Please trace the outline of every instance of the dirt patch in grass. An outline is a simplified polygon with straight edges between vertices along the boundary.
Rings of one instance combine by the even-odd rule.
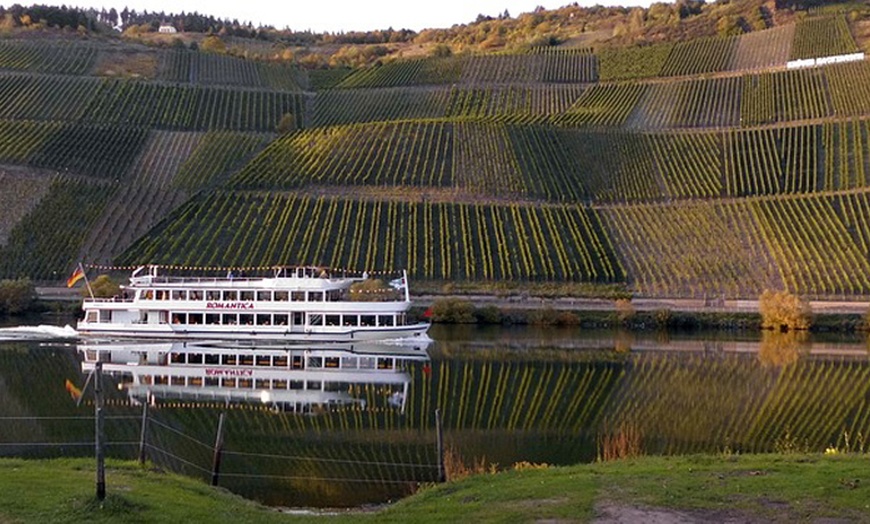
[[[639,506],[609,502],[601,502],[596,504],[594,517],[592,522],[599,524],[634,523],[657,524],[684,524],[707,523],[713,522],[735,524],[749,524],[769,522],[769,519],[764,519],[732,510],[727,511],[717,510],[679,510],[667,508]]]
[[[158,66],[158,60],[156,54],[144,52],[102,52],[95,69],[96,75],[111,77],[152,79],[156,77]]]

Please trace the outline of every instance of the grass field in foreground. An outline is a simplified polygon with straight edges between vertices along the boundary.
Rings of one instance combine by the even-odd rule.
[[[675,457],[650,457],[568,467],[514,470],[497,474],[485,474],[421,490],[418,494],[378,512],[343,512],[335,515],[289,514],[280,513],[190,479],[139,468],[132,462],[109,462],[107,473],[107,499],[101,504],[94,499],[93,463],[87,459],[31,461],[0,458],[0,522],[262,522],[330,519],[381,522],[531,521],[545,519],[585,522],[599,516],[637,520],[657,518],[659,522],[698,520],[777,521],[810,521],[833,518],[849,522],[870,522],[870,456],[866,455],[730,455]]]

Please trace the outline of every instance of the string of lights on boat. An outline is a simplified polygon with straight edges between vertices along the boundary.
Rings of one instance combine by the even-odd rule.
[[[284,265],[262,266],[196,266],[180,265],[148,264],[130,265],[120,266],[83,263],[85,268],[103,271],[132,271],[142,267],[155,267],[159,269],[178,271],[212,271],[217,272],[240,271],[269,271],[285,269],[309,268],[327,272],[331,274],[352,274],[376,276],[393,275],[400,274],[402,270],[362,270],[347,268],[335,268],[323,266],[305,265]]]

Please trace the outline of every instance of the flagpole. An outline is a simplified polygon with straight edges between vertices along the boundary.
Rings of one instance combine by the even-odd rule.
[[[94,299],[94,294],[91,287],[85,271],[83,267],[81,262],[79,262],[78,265],[79,269],[81,270],[88,290],[91,298]]]

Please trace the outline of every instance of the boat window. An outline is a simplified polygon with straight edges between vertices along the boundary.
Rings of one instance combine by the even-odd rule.
[[[406,318],[404,313],[398,315],[396,321],[397,319],[396,325],[401,326],[407,325],[406,324]]]
[[[112,315],[112,311],[108,310],[101,310],[99,316],[99,322],[110,322],[112,321],[111,316]]]
[[[320,381],[307,381],[306,385],[306,389],[311,390],[321,390],[322,388],[322,382]]]
[[[206,299],[210,301],[217,301],[221,299],[220,295],[220,291],[216,290],[209,290],[207,291],[206,292]]]
[[[221,361],[223,365],[229,365],[233,366],[237,364],[237,359],[236,355],[232,354],[233,355],[222,355]]]
[[[306,363],[307,368],[311,369],[312,368],[318,368],[318,369],[323,367],[323,357],[309,356]]]
[[[189,354],[188,355],[188,364],[202,364],[203,362],[203,354],[199,353],[191,353]]]
[[[340,315],[326,315],[326,325],[329,326],[338,326],[341,324],[340,319]]]
[[[324,366],[327,368],[338,368],[340,363],[340,361],[339,357],[326,357],[324,360]]]
[[[301,390],[305,387],[303,381],[299,380],[291,380],[288,385],[290,390]]]
[[[308,301],[318,302],[322,302],[323,301],[324,293],[321,291],[313,291],[309,293]]]
[[[146,385],[152,385],[152,376],[150,375],[139,375],[139,380],[141,384]]]
[[[91,310],[87,312],[86,318],[86,322],[91,323],[96,323],[97,321],[97,312],[92,310]]]
[[[202,377],[189,377],[188,380],[188,386],[194,386],[201,387],[203,383],[203,381]]]
[[[182,364],[186,363],[186,354],[182,353],[171,353],[170,356],[170,362],[174,364]]]
[[[198,325],[203,323],[203,314],[201,313],[192,313],[188,315],[188,323],[192,325]]]
[[[172,300],[187,300],[187,291],[185,290],[172,290],[171,294]]]
[[[143,294],[142,298],[145,300],[153,300],[154,296],[154,291],[152,290],[147,290],[143,292]]]
[[[378,318],[378,325],[381,326],[393,326],[394,324],[394,317],[391,315],[379,315]]]
[[[270,291],[258,291],[257,294],[257,300],[260,301],[272,301],[272,292]]]
[[[363,326],[375,326],[375,316],[373,315],[361,315],[360,318],[360,325]]]
[[[293,326],[294,325],[298,326],[303,324],[303,313],[301,312],[294,312],[292,318],[293,322]]]
[[[219,377],[210,376],[205,378],[205,386],[208,387],[218,387],[219,385]]]
[[[238,380],[238,387],[241,388],[252,388],[253,384],[253,380],[249,378],[242,378]]]
[[[279,367],[286,368],[288,364],[288,359],[286,355],[283,355],[279,356],[275,356],[273,359],[273,366],[275,367]]]
[[[244,354],[239,356],[239,365],[244,366],[252,366],[254,361],[253,355],[248,354]]]
[[[237,314],[223,314],[222,317],[222,324],[225,325],[236,325],[238,322]]]
[[[359,369],[374,369],[375,365],[375,357],[359,357]]]
[[[394,360],[391,358],[379,358],[377,364],[377,369],[394,369]]]
[[[269,389],[270,385],[270,380],[268,379],[257,379],[255,385],[256,389]]]
[[[322,326],[323,324],[324,319],[323,315],[319,314],[309,314],[308,316],[309,322],[308,322],[310,326]]]
[[[259,366],[270,366],[271,364],[271,357],[268,355],[257,355],[256,358],[256,365]]]
[[[254,291],[241,291],[240,290],[239,295],[241,301],[253,301],[254,299]]]
[[[357,367],[358,363],[357,357],[342,357],[341,363],[341,367],[347,369],[353,369]]]
[[[267,326],[271,325],[271,315],[269,314],[257,314],[256,317],[256,321],[257,325],[263,326]]]
[[[272,382],[272,389],[287,389],[288,383],[288,381],[284,379],[273,379]]]
[[[236,387],[236,380],[233,376],[229,378],[223,378],[222,381],[222,386],[225,387],[232,388]]]
[[[303,360],[301,355],[293,355],[292,358],[292,369],[302,369],[303,367]]]
[[[222,300],[225,301],[236,301],[238,295],[236,291],[234,290],[224,290],[222,296]]]
[[[332,289],[334,290],[329,290],[327,293],[327,300],[330,301],[340,301],[342,298],[342,290],[338,289]]]
[[[189,293],[189,300],[193,300],[191,301],[198,300],[196,301],[204,299],[203,298],[203,292],[199,290],[191,290]]]
[[[303,291],[293,291],[290,296],[291,300],[291,301],[298,302],[305,301],[305,292]]]
[[[176,386],[185,386],[185,377],[181,376],[172,376],[171,379],[171,385]]]
[[[275,315],[274,316],[274,325],[285,326],[288,324],[288,315],[284,314],[277,314]]]
[[[214,365],[220,364],[220,360],[219,355],[215,354],[205,354],[205,364]]]
[[[286,291],[275,291],[274,294],[274,300],[277,301],[285,302],[289,300],[289,293]]]
[[[169,377],[165,375],[155,375],[154,378],[154,384],[157,385],[168,385],[169,383]]]
[[[213,325],[221,324],[220,323],[220,314],[216,314],[210,313],[212,314],[206,314],[205,316],[205,320],[206,324]]]
[[[252,314],[239,314],[239,324],[242,325],[253,325],[254,321],[254,315]]]
[[[357,326],[359,323],[359,317],[356,315],[344,315],[343,318],[345,327],[346,326]]]
[[[175,324],[187,324],[187,315],[184,313],[173,313],[172,316],[172,323]]]

